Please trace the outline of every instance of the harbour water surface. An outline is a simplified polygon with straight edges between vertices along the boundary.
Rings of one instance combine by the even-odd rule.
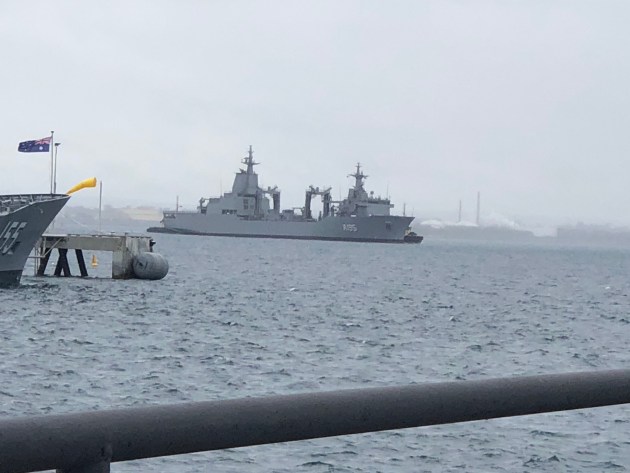
[[[34,278],[30,268],[18,290],[0,290],[0,416],[17,416],[327,390],[628,367],[630,331],[630,250],[430,242],[419,245],[400,245],[217,238],[158,235],[156,250],[168,258],[172,270],[163,281]],[[578,471],[626,471],[630,469],[630,407],[605,408],[350,436],[112,464],[112,472],[265,472]],[[100,263],[93,275],[108,276],[108,255],[98,255]]]

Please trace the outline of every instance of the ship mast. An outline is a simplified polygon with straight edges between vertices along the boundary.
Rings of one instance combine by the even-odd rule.
[[[260,164],[253,161],[253,150],[251,145],[249,146],[248,157],[247,155],[244,159],[243,157],[242,163],[247,165],[247,169],[246,173],[248,174],[252,174],[254,173],[253,168],[253,166]]]
[[[363,180],[369,176],[366,175],[362,173],[360,164],[358,161],[356,168],[356,172],[353,174],[349,174],[348,177],[354,177],[355,179],[355,189],[359,189],[363,187]]]
[[[255,208],[258,208],[258,199],[257,192],[247,194],[250,189],[250,177],[254,175],[254,171],[253,167],[259,163],[254,162],[253,157],[253,149],[251,144],[249,147],[248,154],[244,159],[243,157],[242,163],[247,165],[245,183],[245,190],[244,188],[245,195],[251,195],[255,197]]]

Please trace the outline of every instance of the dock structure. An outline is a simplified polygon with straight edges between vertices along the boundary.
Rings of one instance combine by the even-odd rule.
[[[74,250],[77,260],[81,277],[88,277],[83,251],[112,252],[112,279],[129,279],[135,277],[133,266],[134,257],[142,253],[151,252],[154,242],[152,238],[147,236],[118,235],[86,234],[66,234],[62,235],[44,234],[36,247],[37,257],[39,261],[36,272],[36,276],[44,276],[49,261],[54,251],[58,250],[58,259],[53,276],[72,276],[68,260],[68,250]]]

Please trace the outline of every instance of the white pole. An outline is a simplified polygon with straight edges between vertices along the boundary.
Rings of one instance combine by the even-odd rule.
[[[57,182],[56,183],[57,169],[57,160],[58,146],[62,143],[54,143],[55,150],[54,155],[54,168],[53,189],[53,193],[56,194]]]
[[[478,227],[480,224],[480,192],[478,192],[477,195],[477,206],[476,223]]]
[[[51,130],[51,137],[49,146],[50,152],[50,193],[53,194],[53,145],[52,147],[54,140],[54,131]]]
[[[101,225],[102,205],[102,181],[99,181],[99,223],[98,230],[100,234],[101,232]]]

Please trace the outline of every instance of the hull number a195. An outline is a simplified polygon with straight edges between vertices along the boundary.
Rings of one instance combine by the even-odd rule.
[[[358,230],[357,225],[355,224],[343,224],[343,227],[342,227],[344,231],[355,232]]]

